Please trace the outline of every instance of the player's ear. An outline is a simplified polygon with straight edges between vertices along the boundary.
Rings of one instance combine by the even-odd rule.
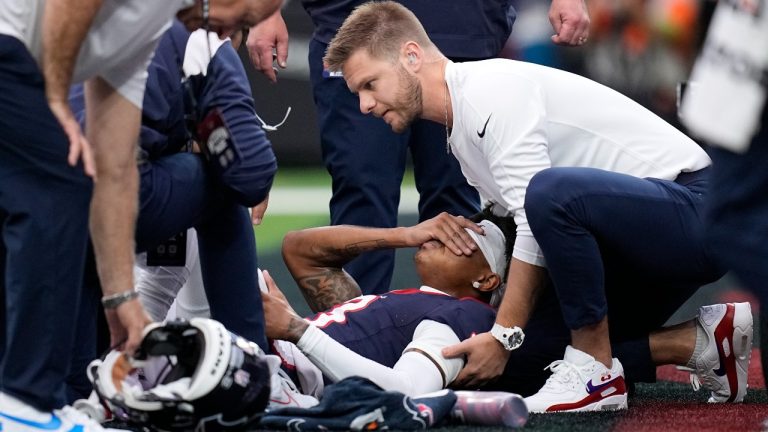
[[[480,279],[473,283],[473,287],[479,291],[484,292],[488,292],[492,291],[501,285],[502,279],[497,273],[489,272]]]

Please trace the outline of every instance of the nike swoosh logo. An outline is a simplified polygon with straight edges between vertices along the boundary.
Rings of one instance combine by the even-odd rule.
[[[287,390],[283,389],[283,395],[280,396],[285,396],[285,399],[279,398],[281,399],[272,399],[270,400],[271,402],[283,405],[289,405],[293,402],[293,406],[299,406],[299,405],[294,399],[290,393]]]
[[[595,386],[592,384],[592,380],[588,381],[586,386],[587,388],[587,392],[590,394],[600,391],[605,388],[612,385],[616,379],[620,378],[621,377],[617,377],[607,382]]]
[[[484,125],[482,130],[478,132],[477,133],[480,138],[483,138],[485,134],[486,130],[488,124],[492,114],[490,114]]]
[[[39,429],[44,430],[55,430],[61,427],[62,421],[56,416],[51,414],[51,418],[48,422],[44,423],[35,422],[30,420],[12,416],[4,413],[0,413],[0,417],[8,419],[13,421],[30,427]],[[81,428],[77,430],[83,430]]]
[[[723,361],[721,356],[720,363],[720,364],[719,368],[715,369],[713,369],[713,371],[716,375],[721,377],[725,375],[726,375],[727,372]]]

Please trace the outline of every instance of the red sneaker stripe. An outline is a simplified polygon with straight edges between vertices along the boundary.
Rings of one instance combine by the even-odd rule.
[[[720,358],[720,362],[724,362],[731,395],[726,402],[732,402],[735,398],[738,392],[738,374],[736,368],[736,357],[734,352],[733,337],[733,324],[735,312],[735,305],[732,303],[727,303],[727,309],[723,318],[716,328],[714,333]],[[730,352],[727,357],[722,349],[723,340],[727,340],[730,348]]]
[[[626,394],[626,387],[624,378],[620,376],[612,381],[614,387],[616,391],[605,397],[602,396],[602,392],[611,387],[607,386],[591,394],[579,401],[571,403],[559,404],[553,405],[547,408],[546,412],[561,411],[565,411],[578,409],[608,397],[622,394]]]

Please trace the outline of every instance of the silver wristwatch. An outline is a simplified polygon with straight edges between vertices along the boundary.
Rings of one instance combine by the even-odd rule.
[[[495,322],[490,332],[493,337],[501,343],[505,350],[510,351],[517,349],[523,342],[525,336],[523,330],[519,327],[515,326],[510,328],[501,325]]]

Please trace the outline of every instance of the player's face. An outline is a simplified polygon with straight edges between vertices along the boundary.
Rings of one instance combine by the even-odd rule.
[[[424,284],[441,290],[457,297],[479,297],[479,292],[472,288],[472,283],[480,273],[487,269],[488,265],[480,251],[476,250],[469,256],[464,255],[458,256],[436,239],[423,244],[415,254],[414,259],[416,270]]]
[[[396,133],[402,132],[416,119],[421,115],[423,110],[422,89],[420,82],[399,63],[393,65],[389,62],[371,57],[365,50],[358,50],[350,56],[343,68],[343,74],[351,91],[359,95],[361,113],[372,114],[383,119]]]
[[[251,27],[271,15],[282,5],[282,0],[209,0],[209,29],[223,37],[228,37],[245,27]],[[193,31],[203,26],[203,0],[197,0],[195,6],[180,11],[176,14],[188,30]]]

